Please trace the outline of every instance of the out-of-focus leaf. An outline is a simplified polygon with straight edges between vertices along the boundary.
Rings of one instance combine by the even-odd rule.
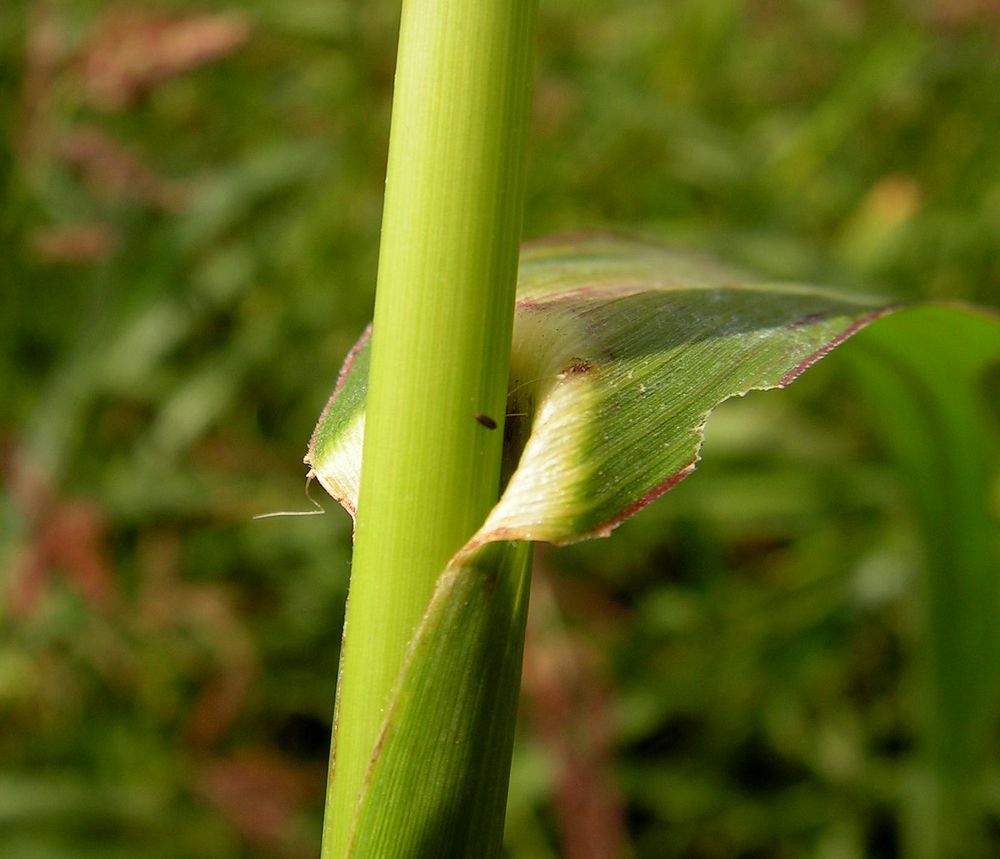
[[[96,788],[80,780],[57,776],[29,776],[18,774],[5,774],[0,780],[0,828],[37,824],[62,816],[84,820],[100,818],[112,819],[134,823],[154,819],[162,798],[144,785],[121,785],[114,789]]]
[[[996,633],[1000,608],[1000,523],[987,502],[992,481],[997,480],[997,428],[991,425],[985,386],[989,369],[1000,366],[1000,320],[993,314],[939,307],[917,307],[891,317],[861,337],[850,355],[875,417],[874,423],[893,457],[910,498],[925,549],[926,569],[920,596],[923,658],[913,663],[923,698],[920,723],[924,762],[914,781],[906,830],[909,856],[924,857],[987,855],[982,829],[985,769],[1000,696],[1000,641]]]

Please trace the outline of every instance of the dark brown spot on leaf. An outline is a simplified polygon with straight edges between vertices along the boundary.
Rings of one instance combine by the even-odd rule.
[[[573,375],[578,375],[588,373],[593,369],[593,365],[589,361],[583,358],[573,357],[562,371],[562,376]]]

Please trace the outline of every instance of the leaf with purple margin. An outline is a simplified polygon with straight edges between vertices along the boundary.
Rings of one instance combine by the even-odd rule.
[[[601,237],[550,241],[527,246],[521,258],[506,425],[507,439],[526,439],[501,498],[471,543],[476,544],[499,540],[530,540],[564,544],[610,533],[613,528],[688,475],[696,466],[707,416],[721,401],[753,390],[785,386],[836,345],[889,310],[887,304],[806,286],[762,283],[712,261],[636,241]],[[354,515],[363,431],[364,376],[368,347],[367,333],[347,358],[334,394],[315,431],[306,460],[322,485]]]

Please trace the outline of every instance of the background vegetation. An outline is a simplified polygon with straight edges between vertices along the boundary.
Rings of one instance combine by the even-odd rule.
[[[371,313],[395,42],[397,0],[139,4],[72,0],[15,0],[0,5],[0,343],[0,464],[0,854],[11,859],[315,857],[349,557],[350,522],[331,502],[326,517],[251,521],[253,513],[306,507],[299,459],[343,356]],[[755,395],[717,414],[699,472],[608,540],[539,554],[508,830],[510,856],[885,859],[900,855],[899,825],[918,721],[910,671],[921,629],[913,608],[921,557],[913,519],[862,408],[831,361],[784,395]],[[838,283],[909,297],[959,298],[1000,306],[1000,15],[988,0],[733,2],[729,0],[544,0],[529,172],[526,236],[611,226],[710,250],[775,277]],[[1000,768],[993,764],[993,828],[1000,833]]]

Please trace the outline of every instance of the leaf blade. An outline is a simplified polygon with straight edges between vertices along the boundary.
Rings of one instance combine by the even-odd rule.
[[[1000,318],[959,307],[905,308],[801,285],[757,283],[734,270],[642,243],[598,236],[530,245],[522,256],[505,433],[507,448],[523,447],[500,499],[476,534],[443,570],[394,692],[355,821],[352,857],[374,857],[406,848],[398,855],[437,856],[446,844],[478,844],[472,829],[502,825],[502,797],[470,807],[468,755],[432,754],[411,760],[412,749],[468,738],[467,726],[449,724],[451,704],[488,691],[464,670],[451,671],[445,654],[473,654],[467,662],[504,676],[503,692],[487,710],[513,712],[519,658],[521,613],[527,601],[527,572],[510,561],[537,539],[562,544],[604,535],[692,472],[697,463],[707,418],[722,401],[754,390],[784,387],[845,341],[867,328],[861,342],[876,353],[881,343],[897,361],[912,358],[918,378],[930,377],[931,393],[947,410],[955,395],[934,370],[943,330],[954,324],[982,347],[972,353],[953,343],[945,351],[956,376],[965,385],[988,357],[1000,355]],[[363,430],[365,337],[346,361],[335,394],[315,431],[306,460],[322,483],[353,515]],[[943,513],[925,484],[915,488],[925,521]],[[995,682],[961,696],[961,700],[996,701]],[[953,420],[973,424],[968,399],[955,404]],[[979,575],[980,609],[999,586]],[[900,460],[929,459],[924,438]],[[509,739],[486,740],[483,754],[497,755]],[[982,466],[977,453],[960,461],[962,473]],[[933,576],[946,583],[947,565],[938,563]],[[965,441],[977,449],[985,442],[977,435]],[[952,719],[943,734],[954,734],[959,720]],[[471,731],[480,743],[491,732]],[[890,313],[892,321],[868,327]],[[921,342],[939,346],[920,351]]]
[[[603,236],[580,239],[559,239],[528,245],[522,254],[507,410],[507,437],[523,435],[528,439],[500,500],[470,543],[523,539],[564,544],[603,535],[688,475],[696,466],[707,416],[723,400],[755,390],[784,386],[843,341],[892,308],[888,303],[846,296],[804,285],[759,283],[744,274],[707,259],[625,239]],[[346,361],[335,392],[318,425],[306,459],[323,486],[353,515],[360,469],[366,341],[363,337]]]

